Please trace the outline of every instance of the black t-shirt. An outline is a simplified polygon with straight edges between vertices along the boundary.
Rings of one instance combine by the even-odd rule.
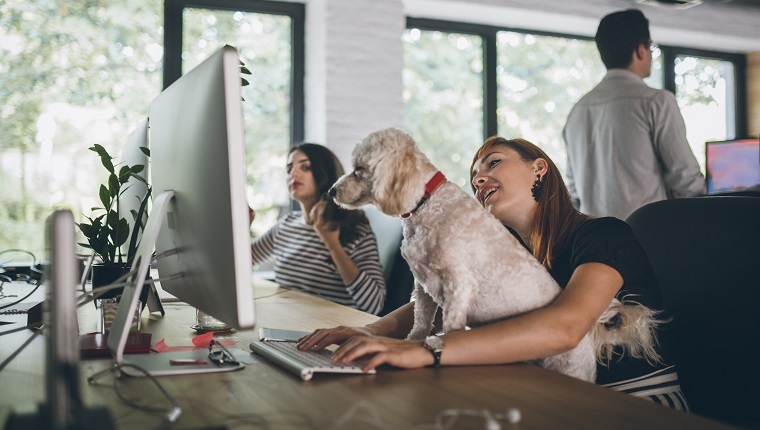
[[[619,301],[626,298],[658,311],[663,309],[661,294],[656,276],[648,259],[629,225],[616,218],[607,217],[588,220],[578,227],[570,240],[554,257],[550,273],[560,286],[564,289],[576,268],[585,263],[595,262],[607,265],[618,271],[623,278],[624,284],[616,296]],[[647,374],[669,366],[673,363],[668,346],[670,342],[668,338],[669,324],[662,324],[657,331],[658,344],[657,351],[662,359],[662,363],[650,364],[644,359],[633,358],[628,354],[621,354],[622,349],[616,349],[613,357],[607,365],[597,364],[597,384],[605,384],[626,380]],[[669,314],[663,312],[657,315],[659,320],[669,319]]]

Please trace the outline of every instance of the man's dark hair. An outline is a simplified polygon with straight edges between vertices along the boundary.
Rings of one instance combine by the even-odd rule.
[[[639,45],[650,41],[649,24],[647,19],[641,11],[634,9],[630,9],[606,15],[600,22],[595,39],[601,58],[607,69],[624,68],[631,64],[633,53]]]

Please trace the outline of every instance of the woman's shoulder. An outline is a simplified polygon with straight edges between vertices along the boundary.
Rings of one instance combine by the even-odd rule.
[[[604,253],[638,242],[629,225],[625,222],[617,218],[609,217],[604,217],[600,218],[593,218],[585,221],[576,228],[571,241],[573,252],[576,254],[589,254]]]
[[[590,218],[579,225],[575,232],[575,237],[582,237],[591,235],[596,236],[623,235],[632,235],[632,230],[628,224],[624,221],[614,217],[602,217],[598,218]]]

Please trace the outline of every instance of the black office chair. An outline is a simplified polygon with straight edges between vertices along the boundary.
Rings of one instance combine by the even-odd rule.
[[[674,353],[682,388],[695,413],[733,425],[760,429],[760,197],[700,197],[656,202],[638,209],[627,219],[645,250],[660,282],[665,306],[673,315]]]

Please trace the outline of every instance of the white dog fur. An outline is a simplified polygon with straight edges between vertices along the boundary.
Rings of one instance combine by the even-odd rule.
[[[401,251],[415,277],[415,312],[414,325],[407,339],[420,340],[431,334],[436,313],[439,307],[443,310],[443,332],[450,332],[506,319],[548,305],[562,290],[545,269],[505,228],[500,222],[455,184],[446,182],[409,217],[403,220],[403,239]],[[418,149],[412,138],[400,130],[389,128],[372,133],[356,146],[352,154],[353,171],[340,178],[330,191],[338,205],[348,208],[357,208],[373,202],[384,214],[394,216],[409,213],[416,208],[424,192],[425,186],[438,170]],[[536,361],[539,365],[583,380],[594,381],[596,374],[596,358],[609,358],[612,343],[632,345],[631,354],[659,359],[654,351],[653,325],[644,323],[637,332],[629,333],[620,329],[610,330],[600,323],[599,330],[593,330],[572,350]],[[620,310],[627,307],[614,300],[601,322],[653,319],[644,306],[632,306],[640,315],[620,317]],[[628,342],[631,337],[638,339],[645,338],[643,348],[640,341]]]

